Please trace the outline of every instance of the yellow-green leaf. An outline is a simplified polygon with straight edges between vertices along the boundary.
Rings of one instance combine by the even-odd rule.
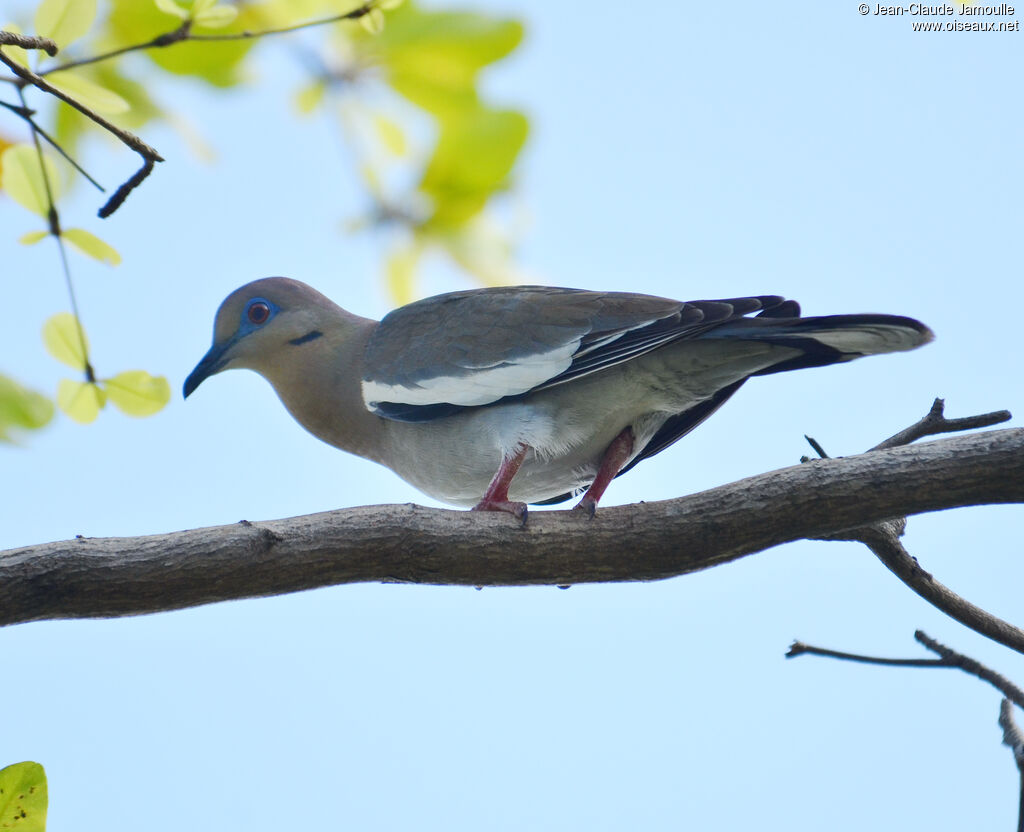
[[[323,99],[326,91],[326,84],[323,80],[318,80],[302,88],[296,95],[294,102],[297,110],[304,114],[311,113],[320,103]]]
[[[62,237],[80,252],[97,260],[112,266],[120,265],[122,259],[118,252],[111,246],[86,230],[78,228],[62,230]]]
[[[50,231],[42,230],[40,231],[30,232],[23,235],[19,238],[18,242],[24,245],[33,245],[48,236]]]
[[[210,28],[221,28],[228,25],[235,20],[238,14],[238,9],[232,6],[221,4],[197,13],[193,8],[194,20],[198,25]]]
[[[402,7],[388,14],[386,30],[373,39],[366,37],[356,43],[365,54],[364,59],[381,65],[394,89],[414,103],[445,119],[478,104],[475,83],[476,74],[484,66],[502,58],[514,49],[522,39],[524,27],[516,20],[493,18],[479,13],[434,11],[406,2]]]
[[[395,250],[388,256],[386,264],[386,282],[388,290],[396,305],[405,305],[415,299],[414,285],[415,281],[415,270],[420,254],[419,246],[412,245]]]
[[[4,45],[3,50],[4,54],[23,66],[29,67],[29,59],[27,50],[13,45]],[[17,24],[8,22],[0,26],[0,29],[15,34],[23,34],[22,30]]]
[[[9,441],[9,428],[34,429],[41,428],[51,420],[54,412],[53,403],[46,397],[19,384],[9,377],[0,375],[0,441]],[[3,798],[0,794],[0,804]]]
[[[184,42],[176,44],[172,48],[146,50],[145,56],[168,72],[202,78],[212,84],[227,88],[240,80],[239,66],[243,58],[255,44],[255,39],[215,42]],[[166,15],[173,14],[178,20],[191,18],[194,9],[179,7],[184,15],[172,10],[176,4],[163,2],[160,8],[145,0],[109,0],[110,13],[107,19],[107,36],[112,44],[126,44],[141,43],[163,34],[174,28],[174,22]],[[257,30],[263,29],[262,4],[246,3],[240,10],[234,28]],[[209,28],[196,24],[192,30]]]
[[[88,31],[96,15],[97,5],[95,0],[42,0],[37,9],[35,19],[35,27],[38,34],[53,39],[61,49],[82,36]]]
[[[385,26],[385,20],[383,12],[375,6],[359,18],[360,23],[366,31],[372,34],[377,35],[383,31]]]
[[[382,115],[376,114],[373,120],[374,126],[382,144],[389,152],[396,156],[404,156],[407,151],[407,145],[405,135],[401,127],[395,122]]]
[[[72,71],[52,72],[48,79],[53,85],[81,103],[97,112],[106,115],[116,115],[128,111],[130,106],[126,100],[115,93]]]
[[[154,0],[156,8],[165,13],[179,18],[183,20],[188,19],[190,12],[186,9],[171,0]]]
[[[90,423],[95,420],[100,409],[104,408],[106,401],[106,394],[95,383],[74,381],[67,379],[62,379],[59,383],[58,388],[57,403],[59,408],[75,421],[84,424]]]
[[[47,320],[43,328],[43,339],[46,349],[55,359],[76,370],[85,371],[87,359],[88,341],[83,329],[80,328],[74,315],[66,312],[56,314]]]
[[[0,186],[10,197],[27,209],[45,218],[49,215],[49,204],[45,182],[37,151],[32,145],[20,144],[9,148],[2,153],[2,176]],[[52,189],[56,188],[57,178],[56,169],[51,159],[45,158],[47,178]]]
[[[141,417],[152,415],[162,409],[170,400],[170,388],[167,379],[162,376],[155,377],[142,370],[132,370],[123,372],[103,382],[104,388],[110,401],[127,415]]]
[[[527,136],[528,120],[519,112],[480,108],[459,118],[444,122],[435,152],[428,165],[420,185],[420,190],[434,201],[434,213],[430,221],[433,225],[448,227],[465,222],[478,214],[495,191],[505,186],[507,177]]]
[[[47,784],[44,768],[39,764],[27,761],[8,766],[0,770],[0,829],[13,829],[19,832],[45,832],[48,803]]]

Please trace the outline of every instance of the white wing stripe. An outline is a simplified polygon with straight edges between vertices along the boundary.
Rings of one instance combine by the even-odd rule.
[[[393,385],[370,379],[362,379],[362,393],[364,402],[371,410],[377,402],[388,402],[415,405],[429,405],[446,403],[463,406],[476,406],[490,403],[507,396],[524,393],[565,371],[571,365],[573,356],[580,343],[576,340],[549,352],[526,357],[512,364],[483,369],[475,369],[466,376],[440,376],[424,379],[412,386],[397,384]]]

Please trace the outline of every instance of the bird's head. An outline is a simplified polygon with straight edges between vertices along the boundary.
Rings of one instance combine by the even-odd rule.
[[[213,345],[185,381],[182,392],[186,398],[208,377],[227,369],[238,368],[252,369],[266,376],[285,349],[304,345],[322,337],[325,319],[334,311],[341,311],[328,299],[304,283],[283,277],[272,277],[253,281],[232,292],[222,303],[215,318]]]

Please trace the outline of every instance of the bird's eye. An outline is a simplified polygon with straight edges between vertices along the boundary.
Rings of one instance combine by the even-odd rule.
[[[251,304],[248,308],[247,313],[248,319],[252,324],[261,325],[269,319],[270,315],[270,308],[266,302],[258,301]]]

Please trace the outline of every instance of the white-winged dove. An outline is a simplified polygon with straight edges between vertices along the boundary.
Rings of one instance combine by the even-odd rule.
[[[231,368],[249,368],[265,376],[300,425],[329,444],[383,464],[426,494],[450,504],[525,515],[527,503],[556,503],[588,489],[577,507],[592,514],[611,479],[666,448],[706,419],[751,376],[842,362],[868,355],[913,349],[933,339],[928,327],[907,317],[867,314],[801,318],[798,303],[775,296],[683,302],[645,295],[531,286],[480,289],[440,295],[399,308],[379,322],[353,315],[301,281],[277,277],[253,281],[230,294],[216,313],[213,345],[183,384],[186,398],[210,375]]]

